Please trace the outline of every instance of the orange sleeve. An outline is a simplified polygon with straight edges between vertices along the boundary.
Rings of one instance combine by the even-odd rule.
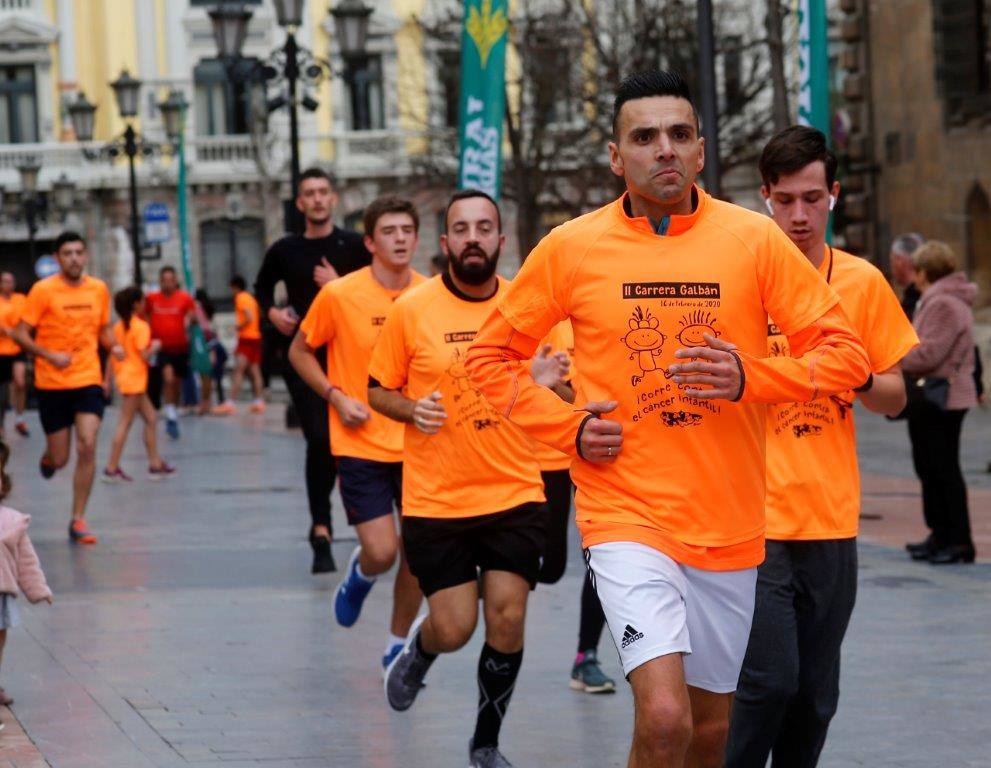
[[[300,328],[308,345],[315,349],[331,342],[335,334],[335,326],[333,314],[333,300],[328,285],[322,288],[314,300],[301,323]]]
[[[406,303],[401,301],[391,307],[374,348],[369,365],[369,377],[378,381],[381,386],[387,389],[398,390],[402,389],[408,381],[409,367],[412,356],[407,342],[408,326]]]
[[[111,299],[109,290],[105,283],[101,282],[103,298],[100,319],[100,327],[103,328],[109,324],[111,319],[111,314],[110,307]]]
[[[144,324],[139,324],[134,327],[133,334],[135,348],[139,351],[144,351],[149,347],[151,339],[150,325]]]
[[[738,352],[744,373],[744,387],[741,402],[777,403],[782,402],[805,402],[857,388],[866,383],[872,371],[862,344],[838,303],[805,328],[787,335],[792,357],[759,358]]]
[[[575,409],[551,390],[537,384],[530,375],[529,364],[539,344],[556,324],[565,319],[566,294],[574,271],[562,263],[553,232],[542,240],[530,255],[500,301],[498,307],[482,326],[467,354],[466,368],[472,381],[495,408],[537,440],[571,456],[577,455],[576,437],[582,424],[589,416],[588,412]]]
[[[776,224],[768,220],[765,239],[758,249],[758,280],[765,308],[788,338],[792,357],[761,358],[739,353],[745,380],[741,401],[769,403],[786,402],[805,402],[857,388],[866,382],[871,372],[869,362],[862,343],[839,304],[839,298],[818,272]]]
[[[47,306],[48,294],[45,290],[43,284],[39,283],[30,289],[25,301],[23,310],[20,319],[32,327],[36,327]]]
[[[486,320],[469,349],[465,365],[472,382],[501,414],[515,423],[535,439],[571,456],[577,456],[576,439],[583,422],[591,415],[587,412],[575,409],[551,390],[536,383],[530,373],[530,362],[539,344],[539,340],[518,331],[506,321],[498,308]]]
[[[865,325],[870,326],[862,329],[860,335],[863,341],[874,373],[881,373],[897,365],[908,352],[920,343],[915,330],[905,314],[893,290],[880,272],[872,270],[871,283],[869,293],[869,311],[864,314]]]

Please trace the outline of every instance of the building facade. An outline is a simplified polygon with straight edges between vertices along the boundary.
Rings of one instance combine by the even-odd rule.
[[[284,94],[275,81],[264,85],[254,76],[285,40],[270,0],[242,0],[254,10],[242,54],[248,59],[235,70],[218,59],[208,12],[218,0],[0,0],[0,267],[14,271],[23,286],[34,279],[36,262],[62,228],[80,229],[91,243],[92,270],[118,288],[132,279],[127,161],[90,158],[94,151],[122,134],[124,127],[110,83],[125,70],[143,82],[135,128],[160,150],[137,159],[139,210],[158,202],[170,209],[172,236],[166,243],[142,246],[146,277],[153,281],[158,267],[181,263],[176,223],[177,164],[166,139],[159,103],[178,89],[190,105],[186,123],[191,261],[194,281],[223,302],[233,273],[252,280],[267,245],[282,234],[290,164],[288,112],[275,106]],[[330,63],[336,75],[301,88],[300,147],[302,166],[318,164],[335,174],[341,195],[336,223],[353,228],[367,203],[385,191],[407,195],[417,204],[421,217],[421,243],[415,265],[426,272],[430,257],[438,251],[443,208],[455,175],[459,94],[460,3],[453,0],[364,0],[373,8],[365,56],[345,60],[340,54],[327,1],[310,1],[298,37],[300,44]],[[525,2],[512,2],[507,85],[527,156],[515,174],[544,179],[527,211],[530,241],[553,225],[616,195],[617,188],[607,166],[608,126],[596,133],[596,120],[607,123],[611,94],[589,85],[590,73],[626,74],[629,52],[644,48],[633,38],[612,42],[621,69],[590,61],[590,39],[603,21],[638,5],[624,0],[570,3],[568,18],[560,18],[560,3]],[[718,3],[720,103],[725,152],[739,162],[724,178],[724,193],[738,202],[758,206],[754,125],[767,120],[769,100],[765,63],[752,58],[763,22],[760,12],[741,0]],[[683,0],[648,0],[664,18],[655,31],[663,42],[643,60],[654,67],[694,61],[694,4]],[[507,194],[501,205],[508,241],[500,267],[510,275],[521,261],[517,224],[525,219],[512,194],[529,200],[525,189]],[[75,139],[68,108],[81,94],[97,106],[93,143],[84,147]],[[31,199],[37,225],[33,244],[28,237],[27,200],[19,167],[39,164],[38,194]],[[568,148],[580,148],[577,171],[559,160]],[[507,186],[513,186],[510,136],[506,136]],[[798,56],[788,57],[790,74]]]
[[[991,5],[983,0],[900,0],[896,3],[842,0],[842,35],[846,48],[840,57],[847,74],[843,91],[853,117],[851,137],[847,149],[853,172],[845,180],[854,193],[856,208],[848,233],[865,251],[882,262],[892,238],[908,230],[948,242],[961,259],[962,265],[981,287],[980,306],[991,306],[991,59]]]

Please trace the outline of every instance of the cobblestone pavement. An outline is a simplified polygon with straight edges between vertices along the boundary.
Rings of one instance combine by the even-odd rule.
[[[309,576],[301,438],[280,428],[280,413],[274,408],[268,416],[184,421],[181,441],[164,443],[165,456],[179,466],[181,477],[161,485],[144,480],[137,434],[126,452],[124,466],[139,478],[131,487],[96,485],[90,516],[102,543],[92,549],[71,548],[65,540],[69,476],[44,483],[35,470],[41,438],[13,439],[11,505],[33,515],[32,534],[57,597],[54,607],[20,605],[24,625],[10,632],[2,673],[3,686],[17,699],[11,711],[0,708],[0,767],[137,768],[190,766],[429,768],[464,766],[475,706],[475,669],[481,633],[464,651],[438,660],[414,709],[398,715],[385,706],[378,665],[387,624],[390,584],[376,585],[357,627],[345,631],[332,622],[329,601],[338,576]],[[862,420],[868,541],[861,548],[860,594],[845,648],[842,698],[821,766],[991,766],[987,682],[991,677],[991,563],[939,569],[906,561],[896,547],[921,529],[903,426],[868,417]],[[551,766],[623,766],[631,725],[631,696],[624,683],[612,697],[596,698],[570,692],[567,683],[576,635],[581,566],[576,537],[568,574],[556,587],[538,589],[532,599],[524,665],[503,735],[503,750],[519,768]],[[991,418],[985,412],[968,418],[966,460],[975,518],[983,527],[991,515],[985,466],[991,447]],[[353,545],[342,519],[337,519],[336,557],[341,565]],[[606,637],[601,653],[608,672],[620,678],[616,654]],[[100,458],[105,458],[113,413],[102,436]]]

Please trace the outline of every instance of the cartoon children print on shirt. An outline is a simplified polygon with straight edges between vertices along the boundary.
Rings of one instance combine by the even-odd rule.
[[[457,388],[457,392],[454,396],[455,402],[459,401],[463,396],[469,393],[474,393],[475,397],[480,397],[480,392],[472,386],[466,369],[464,364],[466,356],[460,349],[454,348],[452,356],[451,364],[447,370],[448,375],[452,378]]]
[[[685,347],[699,347],[708,346],[704,336],[707,335],[717,338],[722,334],[715,327],[716,319],[707,311],[699,309],[682,317],[679,322],[681,329],[675,338]]]
[[[633,375],[630,383],[634,386],[639,384],[647,373],[652,371],[663,370],[657,363],[656,359],[660,354],[667,337],[659,329],[659,320],[648,311],[637,305],[634,310],[629,321],[629,329],[622,340],[632,352],[629,359],[637,361],[641,375]]]

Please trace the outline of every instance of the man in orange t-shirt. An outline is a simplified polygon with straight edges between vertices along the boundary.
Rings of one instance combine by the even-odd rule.
[[[77,460],[73,480],[72,519],[69,528],[70,541],[89,545],[97,541],[85,522],[85,511],[95,475],[96,443],[105,405],[102,374],[98,351],[101,344],[118,358],[123,357],[124,349],[115,343],[110,326],[110,294],[104,282],[83,273],[89,258],[85,240],[77,233],[69,231],[57,236],[54,246],[61,272],[36,282],[28,294],[19,324],[12,334],[15,342],[23,349],[35,356],[35,381],[40,419],[46,436],[46,450],[40,461],[40,472],[46,480],[69,462],[71,432],[75,427]]]
[[[235,367],[233,372],[230,395],[225,402],[211,410],[216,415],[232,415],[236,413],[235,400],[242,389],[245,373],[249,373],[255,398],[250,408],[251,413],[264,413],[266,409],[264,397],[264,386],[261,372],[262,354],[262,339],[260,327],[260,312],[258,302],[246,289],[246,281],[238,274],[230,279],[230,285],[234,298],[237,338],[235,357]]]
[[[885,277],[867,261],[825,244],[828,217],[838,196],[837,161],[820,130],[797,125],[779,133],[765,146],[760,161],[762,192],[772,217],[841,298],[842,308],[865,345],[872,372],[866,384],[854,390],[797,403],[773,405],[767,408],[766,556],[758,571],[756,611],[733,710],[727,752],[727,768],[763,767],[772,753],[774,765],[812,767],[817,763],[839,696],[840,647],[854,606],[857,581],[857,536],[860,507],[860,488],[853,406],[856,397],[871,411],[894,416],[905,406],[905,387],[898,363],[919,341]],[[780,331],[772,312],[768,328],[768,354],[773,357],[791,355],[789,341]]]
[[[382,662],[385,668],[402,649],[423,597],[402,553],[393,512],[401,508],[403,445],[403,425],[368,408],[368,370],[372,352],[388,313],[397,298],[426,279],[410,267],[418,242],[419,215],[411,201],[388,195],[375,200],[364,209],[364,244],[372,255],[372,264],[324,285],[312,303],[289,349],[289,360],[303,380],[330,403],[329,424],[341,493],[349,524],[354,526],[359,540],[333,600],[337,623],[349,628],[357,621],[364,601],[378,576],[390,570],[398,555],[400,564],[394,586],[391,625]],[[328,369],[325,373],[316,350],[327,345]]]
[[[595,585],[633,693],[636,714],[629,766],[721,765],[733,694],[751,630],[757,566],[764,557],[765,403],[807,400],[860,386],[870,374],[863,348],[837,305],[839,299],[785,235],[766,217],[714,199],[693,184],[704,163],[703,143],[687,84],[674,73],[650,71],[628,77],[619,87],[614,106],[614,138],[609,147],[612,172],[625,180],[627,191],[619,200],[556,228],[538,244],[476,338],[466,361],[470,379],[499,411],[536,438],[571,455],[578,524]],[[577,411],[532,380],[526,363],[547,331],[566,317],[572,322],[582,398]],[[765,360],[767,316],[770,311],[788,337],[797,357]]]
[[[3,423],[7,408],[12,402],[16,414],[15,429],[20,435],[28,437],[29,431],[23,416],[26,402],[26,355],[13,339],[11,334],[19,322],[26,298],[24,294],[15,291],[16,283],[15,276],[10,271],[5,271],[0,274],[0,434],[3,434]]]
[[[405,425],[402,527],[403,544],[409,565],[428,601],[429,614],[411,629],[406,645],[386,671],[386,699],[395,711],[410,708],[436,655],[455,651],[469,641],[476,627],[481,596],[487,630],[478,668],[479,703],[475,732],[469,746],[471,766],[508,765],[498,752],[498,736],[522,659],[524,623],[528,593],[536,584],[546,533],[544,495],[531,441],[515,426],[500,416],[471,383],[464,366],[466,349],[508,285],[495,272],[500,250],[505,241],[498,206],[490,197],[472,189],[454,194],[447,208],[441,246],[449,258],[448,271],[407,292],[396,301],[385,322],[369,366],[369,403],[375,410]]]

